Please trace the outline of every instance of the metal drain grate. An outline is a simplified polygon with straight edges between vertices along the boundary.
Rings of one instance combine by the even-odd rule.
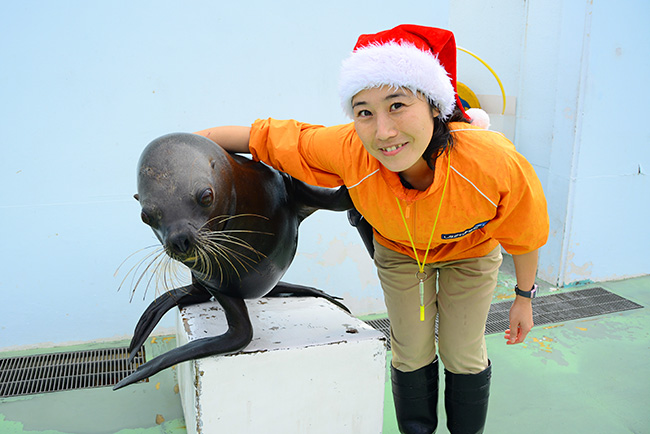
[[[556,323],[634,309],[643,308],[643,306],[612,293],[600,287],[539,297],[534,300],[533,318],[535,325],[540,325]],[[503,333],[509,327],[509,312],[512,302],[506,301],[492,304],[488,316],[485,334]],[[390,323],[387,317],[366,321],[367,324],[380,331],[386,336],[390,351]]]
[[[608,291],[599,287],[539,297],[533,301],[533,318],[535,325],[541,325],[557,323],[611,313],[643,308],[643,306]],[[501,302],[492,304],[486,325],[486,334],[500,333],[509,328],[509,312],[512,302]]]
[[[386,336],[387,349],[391,350],[390,324],[389,318],[380,318],[378,319],[364,321],[369,325],[375,329],[382,332]],[[437,338],[438,332],[437,334],[438,324],[438,318],[436,315],[435,330],[436,340],[437,342]]]
[[[112,386],[135,370],[139,366],[145,362],[144,347],[140,349],[132,363],[128,363],[128,354],[127,347],[103,349],[16,357],[0,359],[0,398],[68,390],[94,388],[108,386]]]
[[[385,336],[388,349],[389,350],[391,349],[390,326],[390,322],[388,318],[381,318],[372,320],[363,321],[372,327],[377,330],[382,332]]]

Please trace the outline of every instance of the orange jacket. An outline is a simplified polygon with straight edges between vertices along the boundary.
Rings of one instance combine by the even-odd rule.
[[[500,243],[509,254],[523,254],[541,247],[546,242],[549,226],[546,202],[541,185],[531,165],[501,133],[476,128],[464,123],[449,123],[455,144],[451,152],[448,183],[435,233],[426,263],[479,257],[488,253]],[[327,187],[346,185],[356,208],[374,228],[376,240],[384,246],[415,258],[396,199],[399,200],[420,259],[423,260],[441,198],[449,161],[446,153],[437,159],[434,181],[426,191],[407,189],[401,183],[397,173],[390,172],[366,151],[352,124],[327,127],[305,124],[292,120],[284,121],[270,119],[257,121],[251,126],[250,147],[254,159],[262,161],[307,183]]]

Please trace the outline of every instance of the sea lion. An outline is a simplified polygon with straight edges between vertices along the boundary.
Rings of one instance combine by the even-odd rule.
[[[161,243],[166,254],[190,268],[193,284],[166,292],[149,305],[138,322],[129,348],[132,359],[163,315],[174,306],[180,307],[203,302],[213,297],[224,307],[229,328],[224,335],[200,339],[174,349],[142,365],[133,373],[115,385],[115,390],[143,379],[183,361],[219,354],[229,354],[243,349],[252,339],[252,329],[244,300],[287,293],[325,297],[336,303],[334,298],[316,289],[279,281],[295,257],[299,223],[318,209],[345,211],[353,207],[345,185],[337,190],[313,187],[265,165],[236,154],[230,154],[207,138],[195,134],[173,133],[154,140],[144,150],[139,161],[137,194],[142,210],[141,216],[144,223],[150,226]]]

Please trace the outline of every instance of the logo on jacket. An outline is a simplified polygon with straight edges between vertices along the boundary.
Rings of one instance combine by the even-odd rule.
[[[471,233],[485,226],[489,221],[489,220],[477,224],[470,228],[458,233],[446,234],[442,234],[441,237],[443,240],[454,239],[462,237]]]

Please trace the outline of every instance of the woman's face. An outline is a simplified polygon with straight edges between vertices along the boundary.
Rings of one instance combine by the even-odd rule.
[[[426,162],[421,158],[432,137],[434,128],[433,118],[440,113],[431,107],[424,97],[413,93],[407,89],[384,86],[360,91],[352,99],[355,129],[366,150],[389,170],[395,172],[416,171],[426,166]]]

